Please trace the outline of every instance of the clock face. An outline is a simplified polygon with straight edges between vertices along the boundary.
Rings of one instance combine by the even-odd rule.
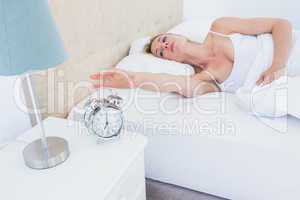
[[[94,131],[97,135],[101,137],[108,138],[113,136],[118,135],[123,123],[122,112],[119,110],[114,108],[108,107],[104,107],[96,113],[93,119],[93,125],[92,127]]]
[[[94,133],[99,134],[104,134],[104,131],[107,123],[106,112],[105,113],[103,109],[102,109],[98,111],[93,118],[92,121],[91,127]]]

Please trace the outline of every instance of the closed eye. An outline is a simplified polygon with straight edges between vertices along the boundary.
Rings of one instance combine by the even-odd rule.
[[[163,37],[163,38],[162,42],[165,43],[167,38],[167,36]]]

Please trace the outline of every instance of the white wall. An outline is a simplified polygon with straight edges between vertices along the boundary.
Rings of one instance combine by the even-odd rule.
[[[6,77],[0,76],[0,94],[1,92],[0,102],[0,149],[2,144],[16,137],[21,134],[26,130],[31,127],[29,116],[26,112],[22,111],[17,105],[16,101],[20,100],[23,101],[24,97],[22,93],[18,93],[21,95],[21,99],[15,95],[15,90],[16,77]]]
[[[184,18],[187,19],[196,18],[207,19],[211,19],[223,16],[228,16],[251,17],[259,17],[263,16],[268,17],[277,17],[289,19],[293,23],[294,27],[300,29],[300,1],[298,0],[241,0],[184,0]]]

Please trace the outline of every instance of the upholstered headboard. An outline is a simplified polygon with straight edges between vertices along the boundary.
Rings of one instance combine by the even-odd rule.
[[[130,43],[137,38],[149,35],[154,35],[158,33],[163,32],[182,21],[183,4],[182,0],[109,0],[86,0],[82,1],[66,0],[49,0],[50,6],[64,42],[70,57],[68,61],[54,69],[33,74],[32,79],[43,117],[54,116],[65,117],[72,106],[90,93],[86,86],[89,84],[89,75],[99,71],[104,68],[112,67],[123,57],[128,53]]]

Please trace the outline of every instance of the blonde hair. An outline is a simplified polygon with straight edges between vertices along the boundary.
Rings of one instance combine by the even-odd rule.
[[[151,50],[152,45],[155,40],[156,39],[160,36],[164,34],[159,34],[157,35],[156,35],[150,39],[150,42],[145,46],[144,51],[144,52],[152,54],[150,53],[152,53]]]

